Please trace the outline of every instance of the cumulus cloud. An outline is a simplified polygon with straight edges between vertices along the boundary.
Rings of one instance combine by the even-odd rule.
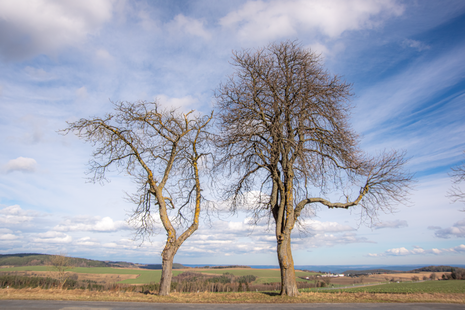
[[[387,17],[402,15],[404,7],[395,1],[375,1],[353,0],[335,1],[315,0],[311,1],[305,0],[275,1],[267,2],[259,1],[248,1],[239,9],[229,13],[220,20],[221,26],[233,29],[241,39],[253,41],[259,40],[268,41],[283,37],[296,35],[300,29],[317,31],[332,39],[339,36],[345,31],[356,30],[374,27]]]
[[[462,244],[456,247],[439,249],[435,248],[429,249],[426,250],[418,246],[412,247],[414,248],[410,250],[404,247],[390,249],[382,253],[369,253],[368,256],[373,257],[399,256],[420,255],[438,255],[450,253],[460,254],[461,253],[465,253],[465,245]]]
[[[85,246],[90,246],[92,247],[99,246],[101,245],[99,241],[96,239],[95,239],[88,237],[84,237],[76,241],[76,245]]]
[[[396,220],[394,221],[389,221],[377,223],[373,225],[373,228],[377,229],[390,228],[403,228],[408,227],[407,221],[403,220]]]
[[[460,238],[464,238],[465,236],[465,219],[455,223],[452,227],[442,229],[439,227],[434,227],[428,228],[435,230],[435,235],[440,238],[444,238],[445,239],[453,237]]]
[[[9,161],[4,167],[4,169],[7,173],[16,171],[23,172],[35,172],[37,167],[37,163],[35,159],[31,158],[19,157],[17,158]]]
[[[106,0],[55,1],[51,0],[32,0],[27,2],[11,0],[0,1],[0,55],[10,60],[20,60],[44,53],[51,53],[66,46],[78,44],[84,40],[88,34],[96,33],[102,24],[110,19],[112,15],[112,0]]]
[[[19,239],[19,236],[18,236],[11,234],[0,234],[0,240],[5,241],[5,240],[8,241]]]
[[[187,17],[182,14],[177,14],[171,22],[167,24],[167,28],[174,33],[187,33],[187,34],[200,37],[204,39],[210,39],[211,35],[204,27],[204,22],[193,18]]]
[[[230,222],[217,221],[213,222],[210,228],[201,228],[190,238],[186,242],[180,250],[184,256],[199,256],[207,254],[211,255],[238,255],[252,253],[275,253],[276,249],[276,238],[273,230],[265,223],[259,223],[256,225],[249,225],[250,219],[245,219],[242,221],[228,221]],[[309,248],[328,247],[353,243],[362,243],[371,242],[367,238],[358,236],[352,232],[355,229],[347,225],[342,225],[335,222],[324,222],[313,220],[306,220],[305,224],[307,228],[305,233],[295,232],[292,237],[292,250],[308,250]],[[222,233],[211,233],[216,231]]]
[[[61,231],[65,232],[72,231],[84,231],[107,232],[112,232],[120,230],[130,229],[126,222],[122,221],[114,221],[109,217],[105,217],[101,219],[100,217],[78,217],[66,220],[62,223],[54,227],[53,231]]]
[[[40,243],[61,244],[67,244],[72,242],[72,237],[66,234],[60,232],[54,231],[47,231],[49,232],[36,234],[37,238],[33,238],[33,242]]]
[[[30,222],[34,217],[34,213],[32,212],[23,210],[19,205],[12,205],[14,206],[9,206],[4,208],[0,210],[0,223],[4,224],[5,225],[17,225],[23,223]]]

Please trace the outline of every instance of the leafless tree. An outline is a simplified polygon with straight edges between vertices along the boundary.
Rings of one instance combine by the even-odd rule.
[[[135,103],[121,102],[114,105],[114,112],[102,118],[82,119],[73,123],[69,123],[65,133],[74,132],[81,138],[92,143],[96,148],[90,166],[94,181],[102,181],[111,168],[126,172],[138,182],[139,190],[131,197],[137,206],[131,218],[132,222],[138,224],[137,234],[142,235],[153,233],[153,220],[152,213],[158,212],[162,224],[167,234],[166,244],[162,252],[162,274],[159,295],[169,295],[172,275],[172,267],[174,256],[184,241],[198,229],[202,201],[200,176],[201,172],[201,164],[206,162],[202,158],[208,155],[208,127],[213,116],[197,116],[193,111],[184,114],[173,110],[162,110],[157,103],[139,102]]]
[[[69,257],[65,254],[63,253],[59,253],[61,254],[50,256],[49,263],[50,261],[50,269],[54,272],[54,276],[52,276],[57,278],[60,284],[60,289],[63,289],[63,287],[70,276],[67,272],[68,271],[73,268],[70,261]]]
[[[455,202],[460,202],[465,203],[465,191],[460,187],[460,183],[465,182],[465,161],[459,165],[452,167],[450,175],[454,184],[454,185],[448,193],[448,195],[454,203]],[[465,209],[461,210],[461,211],[465,212]]]
[[[233,212],[243,201],[247,191],[260,189],[263,194],[253,210],[257,218],[262,218],[265,213],[275,222],[278,258],[281,270],[282,295],[298,296],[291,248],[291,232],[305,209],[316,205],[346,209],[359,205],[367,216],[375,216],[379,210],[390,211],[394,203],[403,202],[412,177],[402,169],[405,163],[404,154],[397,152],[383,153],[376,158],[370,158],[362,153],[358,146],[358,137],[348,124],[350,109],[351,86],[325,71],[318,55],[301,47],[298,42],[285,41],[252,51],[246,50],[233,53],[232,63],[236,69],[234,74],[216,90],[218,121],[221,131],[216,143],[220,153],[219,171],[225,170],[230,181],[224,191],[225,199],[231,202]],[[343,194],[345,202],[331,202],[327,195],[335,190]],[[350,189],[357,191],[352,196]]]

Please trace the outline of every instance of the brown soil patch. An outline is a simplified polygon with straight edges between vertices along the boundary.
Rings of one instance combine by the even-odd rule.
[[[0,299],[21,299],[44,300],[76,300],[109,301],[126,301],[164,303],[355,303],[366,302],[372,303],[383,302],[406,303],[417,302],[454,303],[465,304],[465,294],[381,294],[359,293],[321,293],[315,292],[303,293],[298,297],[284,297],[278,296],[274,293],[257,293],[253,292],[241,293],[173,293],[169,296],[159,296],[150,293],[146,295],[141,293],[113,291],[101,292],[82,290],[64,290],[52,289],[46,290],[35,288],[37,289],[0,289]]]

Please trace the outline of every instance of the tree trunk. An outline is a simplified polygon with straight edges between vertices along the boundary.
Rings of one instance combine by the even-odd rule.
[[[299,295],[296,282],[294,266],[291,249],[291,242],[290,235],[286,235],[282,234],[283,238],[281,241],[278,240],[277,250],[281,273],[281,295],[294,297]]]
[[[169,295],[171,286],[172,276],[172,272],[173,260],[176,252],[177,252],[175,247],[167,248],[165,247],[162,254],[162,273],[160,283],[159,295],[160,295],[164,296]]]

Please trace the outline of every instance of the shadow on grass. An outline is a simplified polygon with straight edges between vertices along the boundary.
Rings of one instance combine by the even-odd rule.
[[[269,296],[280,296],[280,293],[278,292],[258,292]]]

